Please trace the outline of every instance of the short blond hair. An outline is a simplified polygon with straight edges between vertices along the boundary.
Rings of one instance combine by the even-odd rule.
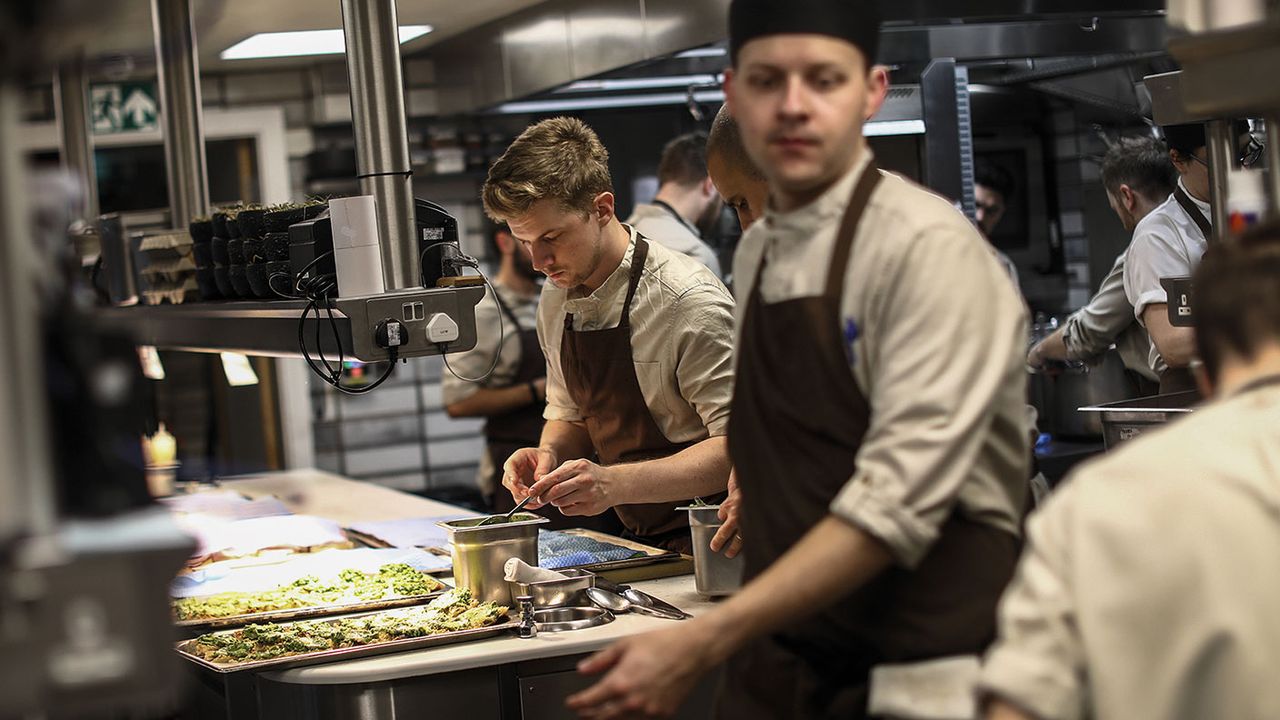
[[[590,214],[595,196],[601,193],[613,191],[608,165],[608,152],[592,129],[577,118],[555,117],[538,123],[527,128],[490,167],[482,192],[482,199],[486,215],[499,223],[525,215],[534,203],[544,199],[555,199],[565,211]]]

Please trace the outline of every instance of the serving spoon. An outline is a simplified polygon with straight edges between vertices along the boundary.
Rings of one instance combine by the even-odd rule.
[[[531,494],[521,501],[508,512],[504,515],[493,515],[486,518],[476,525],[476,527],[486,526],[496,524],[509,522],[515,513],[522,509],[528,503],[534,498]]]

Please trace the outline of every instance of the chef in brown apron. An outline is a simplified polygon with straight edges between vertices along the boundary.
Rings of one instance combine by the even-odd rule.
[[[556,118],[529,127],[491,168],[482,196],[491,218],[507,223],[513,235],[531,251],[534,267],[548,276],[538,312],[538,335],[547,360],[546,422],[539,443],[516,450],[505,460],[503,482],[516,500],[532,495],[531,510],[550,504],[568,516],[596,516],[613,509],[630,537],[651,545],[687,552],[692,548],[686,513],[674,509],[699,497],[715,500],[725,490],[728,474],[727,433],[729,396],[732,388],[732,299],[717,278],[704,266],[645,238],[617,220],[605,150],[592,130],[576,119]]]
[[[993,637],[996,603],[1015,566],[1029,446],[1022,395],[1026,310],[981,236],[944,198],[877,169],[860,131],[862,119],[875,114],[887,89],[886,74],[869,66],[879,37],[875,3],[810,0],[734,0],[730,7],[731,70],[725,88],[745,145],[770,181],[770,209],[745,233],[734,261],[741,305],[730,447],[742,499],[747,585],[728,602],[677,629],[627,639],[583,663],[583,672],[610,671],[599,684],[569,699],[569,706],[593,717],[623,717],[631,707],[671,712],[702,673],[725,661],[717,713],[724,718],[964,717],[974,712],[971,693],[980,654]]]

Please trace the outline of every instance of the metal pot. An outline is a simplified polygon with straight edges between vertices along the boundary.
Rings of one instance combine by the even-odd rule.
[[[514,516],[511,522],[477,527],[489,515],[438,523],[448,534],[452,547],[453,570],[456,586],[468,588],[477,601],[508,605],[512,604],[512,595],[505,577],[504,563],[516,556],[532,566],[538,564],[538,525],[548,523],[548,519],[529,513],[522,513]]]
[[[1039,430],[1057,437],[1101,437],[1103,428],[1098,414],[1078,412],[1078,408],[1131,399],[1137,395],[1126,374],[1126,370],[1117,351],[1110,349],[1090,363],[1066,367],[1056,374],[1032,373],[1029,377],[1029,402],[1035,405],[1039,413]]]

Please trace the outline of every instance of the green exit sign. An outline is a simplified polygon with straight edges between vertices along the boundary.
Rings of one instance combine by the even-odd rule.
[[[158,96],[154,83],[121,82],[113,83],[93,84],[90,94],[93,132],[98,135],[153,130],[158,129]]]

